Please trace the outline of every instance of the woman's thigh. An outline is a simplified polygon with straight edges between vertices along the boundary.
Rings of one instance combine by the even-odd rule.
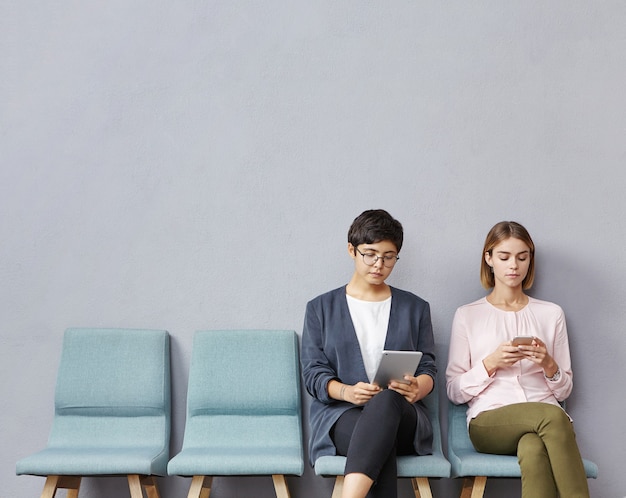
[[[555,405],[544,403],[527,402],[514,404],[483,412],[470,422],[469,430],[470,438],[477,451],[487,453],[515,455],[520,438],[526,434],[532,432],[539,433],[546,422],[554,418],[566,417],[561,408]]]
[[[335,424],[331,432],[331,436],[339,454],[346,455],[356,432],[361,445],[367,445],[368,439],[372,443],[381,437],[388,441],[397,441],[397,454],[406,454],[414,452],[413,445],[417,417],[414,407],[396,392],[386,390],[377,395],[364,407],[355,407],[344,412]]]

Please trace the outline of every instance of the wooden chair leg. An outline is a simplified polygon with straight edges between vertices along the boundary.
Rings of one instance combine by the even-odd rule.
[[[140,476],[136,474],[127,476],[130,492],[131,498],[144,498],[141,482]]]
[[[475,476],[473,477],[468,477],[464,478],[462,490],[461,494],[461,498],[483,498],[484,491],[486,486],[487,476]]]
[[[81,481],[81,477],[71,476],[47,476],[41,496],[41,498],[54,498],[58,489],[67,489],[67,498],[78,498],[78,495]]]
[[[156,478],[155,476],[146,476],[141,479],[141,483],[145,491],[148,498],[160,498],[160,495],[158,489]]]
[[[428,478],[424,477],[415,477],[411,479],[415,498],[432,498],[432,494]]]
[[[62,480],[62,487],[67,490],[66,498],[78,498],[81,479],[80,477],[68,477]]]
[[[41,498],[54,498],[56,493],[57,487],[60,477],[61,476],[47,476],[43,491],[42,490]]]
[[[290,498],[290,494],[288,488],[285,476],[283,475],[272,475],[272,478],[277,498]]]
[[[209,498],[210,493],[211,489],[212,480],[212,476],[205,476],[197,475],[193,476],[191,485],[188,494],[188,498]]]
[[[343,486],[344,480],[344,476],[342,475],[338,475],[335,480],[333,491],[331,498],[340,498],[342,493]]]

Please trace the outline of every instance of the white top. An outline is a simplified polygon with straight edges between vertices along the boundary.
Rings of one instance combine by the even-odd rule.
[[[346,295],[351,318],[355,329],[369,382],[373,381],[375,375],[379,365],[386,338],[391,307],[391,296],[383,301],[363,301],[350,296]]]

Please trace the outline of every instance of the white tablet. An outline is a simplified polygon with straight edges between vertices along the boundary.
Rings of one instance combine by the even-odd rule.
[[[402,378],[406,375],[414,376],[422,356],[422,352],[410,351],[394,351],[384,350],[382,355],[378,370],[372,383],[376,384],[383,388],[387,387],[391,380],[407,383],[408,382]]]

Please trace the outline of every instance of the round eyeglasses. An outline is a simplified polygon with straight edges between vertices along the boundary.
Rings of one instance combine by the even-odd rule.
[[[399,256],[395,254],[388,254],[381,256],[379,256],[374,253],[368,253],[370,252],[362,253],[358,248],[354,248],[363,258],[364,265],[371,266],[375,265],[378,260],[381,259],[385,267],[390,268],[394,267],[394,266],[399,259]]]

